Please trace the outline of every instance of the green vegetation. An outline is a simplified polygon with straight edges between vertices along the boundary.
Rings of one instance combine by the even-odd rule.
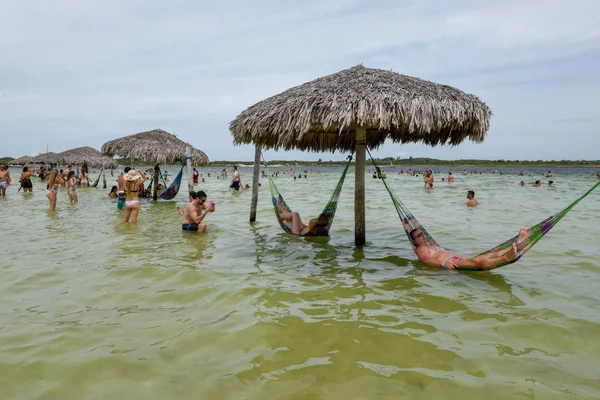
[[[4,165],[7,164],[15,159],[16,158],[8,157],[4,157],[0,158],[0,164]]]

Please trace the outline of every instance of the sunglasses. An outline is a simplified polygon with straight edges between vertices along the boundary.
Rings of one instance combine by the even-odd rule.
[[[199,199],[200,204],[204,204],[206,201],[206,199]]]
[[[425,234],[422,232],[421,232],[415,236],[414,239],[416,239],[420,237],[425,237]]]

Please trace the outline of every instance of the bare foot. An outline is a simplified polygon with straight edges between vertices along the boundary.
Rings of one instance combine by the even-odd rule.
[[[508,259],[510,261],[511,261],[517,258],[518,256],[516,243],[513,243],[510,249],[505,255]]]
[[[521,228],[518,235],[517,243],[520,243],[525,240],[529,237],[529,234],[526,228]]]

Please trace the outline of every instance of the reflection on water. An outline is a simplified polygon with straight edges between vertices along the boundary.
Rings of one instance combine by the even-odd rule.
[[[600,388],[596,371],[600,348],[595,344],[600,333],[599,250],[600,192],[590,195],[518,263],[487,273],[446,271],[425,267],[416,260],[384,188],[378,180],[367,180],[367,247],[354,248],[353,179],[348,177],[329,238],[302,238],[283,233],[276,223],[265,180],[260,190],[257,224],[248,224],[250,191],[231,194],[227,182],[211,178],[201,186],[217,204],[217,213],[207,215],[208,233],[183,232],[175,205],[186,201],[182,191],[173,202],[142,201],[138,225],[123,223],[123,213],[107,196],[108,190],[89,188],[79,191],[79,204],[70,205],[62,188],[56,211],[49,211],[42,184],[35,181],[33,196],[10,190],[0,201],[0,219],[6,224],[0,261],[0,359],[2,398],[121,398],[125,392],[135,391],[135,397],[164,399],[229,398],[293,399],[434,398],[599,398]],[[595,181],[586,171],[555,171],[555,189],[519,187],[520,176],[486,174],[457,178],[453,185],[437,181],[433,190],[424,191],[421,179],[399,174],[399,169],[387,169],[388,182],[439,243],[466,255],[476,254],[513,236],[520,226],[530,226],[563,208]],[[323,169],[295,182],[286,174],[275,181],[289,203],[305,220],[320,213],[339,177],[339,169]],[[481,205],[474,209],[464,207],[466,190],[475,190]],[[542,172],[527,170],[538,177]]]

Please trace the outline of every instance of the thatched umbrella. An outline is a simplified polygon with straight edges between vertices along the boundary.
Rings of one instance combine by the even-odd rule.
[[[122,157],[138,159],[155,162],[155,170],[154,187],[158,186],[158,164],[171,164],[177,161],[183,161],[187,155],[192,155],[191,161],[196,165],[203,166],[208,164],[209,160],[206,154],[187,143],[179,139],[174,135],[160,129],[148,131],[127,136],[107,142],[102,146],[102,153],[109,156],[118,155]],[[188,175],[191,180],[191,165],[188,161]],[[154,190],[154,199],[157,200],[156,190]]]
[[[45,164],[56,165],[60,163],[61,162],[61,158],[56,153],[52,152],[48,152],[39,155],[32,158],[30,162],[36,164]]]
[[[80,165],[86,164],[92,168],[117,168],[118,164],[113,158],[104,155],[99,151],[89,146],[85,146],[63,151],[57,155],[62,158],[61,164]]]
[[[356,151],[355,178],[355,243],[360,246],[365,243],[364,194],[365,147],[378,148],[388,139],[398,143],[421,142],[432,146],[448,144],[456,145],[467,139],[477,142],[482,142],[488,130],[492,113],[489,107],[475,96],[446,85],[442,85],[386,70],[366,68],[361,65],[306,83],[264,100],[246,109],[229,124],[235,144],[253,143],[258,147],[289,150],[294,149],[313,151]],[[258,169],[255,165],[255,176]]]
[[[23,156],[13,160],[8,164],[13,165],[21,165],[21,166],[25,165],[30,164],[33,157],[29,156]]]

